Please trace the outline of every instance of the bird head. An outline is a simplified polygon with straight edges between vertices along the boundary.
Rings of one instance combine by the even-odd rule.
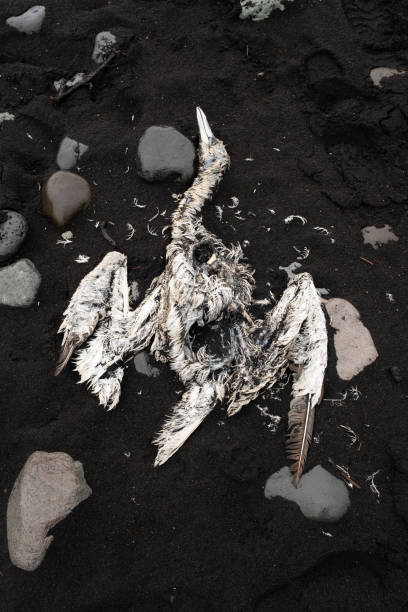
[[[224,173],[229,166],[230,159],[223,142],[215,137],[211,129],[205,114],[201,108],[197,106],[197,121],[200,135],[199,154],[200,170],[208,170],[215,173]]]

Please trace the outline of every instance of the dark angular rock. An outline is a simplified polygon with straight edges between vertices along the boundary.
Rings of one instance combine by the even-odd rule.
[[[396,383],[400,383],[403,379],[402,374],[401,376],[400,368],[397,366],[393,366],[389,368],[389,371],[393,379]]]
[[[2,210],[0,213],[0,261],[5,261],[17,252],[25,238],[28,230],[28,225],[24,216],[17,212],[9,210]]]

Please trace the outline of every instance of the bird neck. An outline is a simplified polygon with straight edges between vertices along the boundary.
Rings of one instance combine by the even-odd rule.
[[[212,198],[214,192],[221,181],[226,169],[221,169],[216,171],[210,167],[206,169],[203,163],[196,178],[190,188],[186,190],[176,210],[173,215],[173,228],[172,235],[173,239],[179,239],[190,230],[194,230],[201,219],[201,211],[205,203]]]

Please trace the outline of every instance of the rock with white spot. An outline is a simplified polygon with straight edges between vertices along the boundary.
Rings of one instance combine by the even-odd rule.
[[[33,263],[28,259],[24,258],[4,268],[0,269],[0,304],[15,307],[28,307],[32,305],[36,297],[41,281],[41,276]]]
[[[9,553],[12,563],[18,567],[27,571],[33,571],[39,566],[44,558],[48,548],[53,540],[53,536],[48,536],[48,531],[67,516],[76,506],[90,496],[92,491],[85,481],[82,464],[72,459],[68,454],[61,452],[50,453],[37,451],[28,458],[15,483],[8,502],[7,513],[7,532]]]
[[[325,301],[325,307],[330,318],[330,326],[335,329],[334,344],[337,357],[337,372],[340,378],[344,380],[350,380],[365,368],[377,359],[378,354],[369,330],[364,325],[361,321],[359,312],[351,303],[346,300],[338,298],[333,298]]]
[[[349,493],[345,484],[322,467],[318,465],[301,477],[298,487],[293,486],[293,476],[287,466],[270,476],[265,485],[265,496],[269,499],[276,497],[281,497],[297,504],[305,517],[313,520],[329,522],[339,520],[348,510],[350,503]]]
[[[94,49],[92,55],[93,61],[99,64],[103,62],[112,52],[116,44],[117,40],[115,35],[108,31],[104,31],[97,34],[95,38],[95,42]]]
[[[58,167],[62,170],[69,170],[77,165],[78,161],[83,154],[88,150],[88,146],[84,144],[74,140],[68,137],[64,137],[60,144],[56,160]]]
[[[26,237],[28,229],[28,225],[24,216],[17,212],[10,210],[2,210],[0,213],[0,261],[5,261],[17,252]]]
[[[19,16],[13,16],[6,19],[6,24],[16,29],[20,32],[30,35],[34,33],[38,33],[41,29],[45,16],[46,11],[45,6],[39,5],[35,5]]]

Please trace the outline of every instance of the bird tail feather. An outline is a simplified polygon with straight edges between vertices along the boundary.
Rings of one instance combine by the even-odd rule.
[[[193,384],[184,394],[180,402],[174,407],[172,412],[164,423],[161,430],[155,439],[154,444],[159,446],[154,465],[159,466],[165,463],[179,449],[213,409],[217,399],[217,392],[215,384],[211,381],[208,381],[202,385]]]

